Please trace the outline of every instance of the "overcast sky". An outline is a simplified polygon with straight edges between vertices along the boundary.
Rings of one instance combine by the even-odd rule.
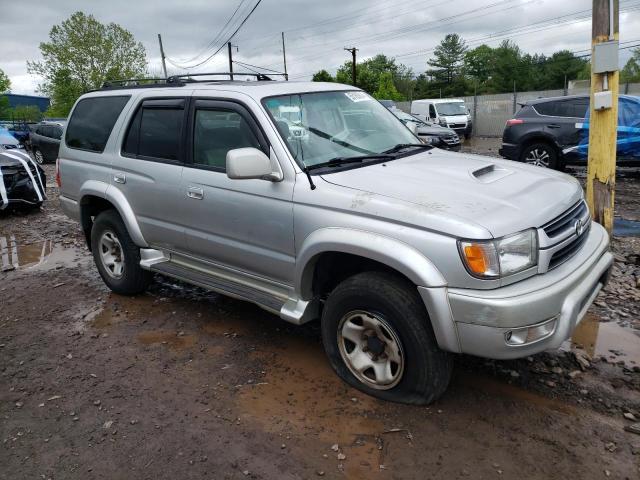
[[[288,71],[292,79],[309,79],[313,72],[323,68],[333,73],[349,56],[342,47],[358,47],[359,60],[382,52],[413,68],[416,73],[423,72],[433,48],[445,34],[455,32],[463,36],[471,47],[484,43],[494,46],[506,38],[513,40],[526,52],[549,54],[561,48],[587,54],[590,44],[590,0],[349,0],[263,0],[233,40],[238,49],[234,54],[234,60],[282,71],[282,50],[280,32],[285,31]],[[26,60],[40,59],[39,43],[47,41],[50,28],[79,10],[92,14],[103,23],[114,22],[131,31],[146,48],[150,71],[157,74],[161,71],[157,34],[162,34],[166,55],[178,65],[192,65],[203,60],[217,49],[234,29],[215,42],[213,49],[207,47],[225,25],[241,0],[185,0],[178,2],[161,2],[157,0],[118,0],[98,1],[58,0],[54,1],[30,0],[28,4],[14,0],[0,0],[1,23],[0,34],[0,68],[10,76],[14,93],[33,93],[39,80],[26,72]],[[628,45],[640,44],[640,0],[621,0],[620,40]],[[190,71],[228,71],[225,48],[208,62]],[[244,0],[230,26],[237,26],[257,0]],[[627,60],[630,50],[622,50],[622,60]],[[184,72],[169,64],[170,73]]]

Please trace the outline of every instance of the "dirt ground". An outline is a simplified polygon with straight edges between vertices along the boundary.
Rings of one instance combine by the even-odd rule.
[[[254,306],[159,277],[146,294],[131,298],[111,294],[101,282],[77,225],[60,214],[56,189],[50,184],[48,201],[39,213],[0,215],[0,239],[5,238],[9,270],[0,273],[0,479],[115,479],[250,478],[271,479],[342,478],[351,479],[520,478],[638,479],[640,474],[640,436],[624,429],[640,419],[640,340],[637,314],[640,301],[628,282],[640,277],[636,238],[618,239],[615,290],[601,295],[584,322],[572,348],[511,362],[490,361],[467,356],[458,356],[451,387],[442,399],[428,407],[403,406],[374,400],[346,386],[331,371],[323,353],[317,324],[294,327]],[[618,181],[619,210],[629,220],[638,220],[639,178],[631,175]],[[612,303],[627,294],[621,305]],[[49,183],[54,169],[48,165]]]

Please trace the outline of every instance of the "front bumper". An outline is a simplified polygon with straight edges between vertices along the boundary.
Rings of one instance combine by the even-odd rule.
[[[489,358],[502,359],[518,358],[550,349],[556,349],[569,337],[607,281],[609,272],[613,262],[613,256],[608,249],[609,242],[608,235],[604,228],[594,222],[589,233],[589,237],[582,248],[567,262],[555,269],[508,286],[492,290],[448,289],[448,297],[452,319],[456,328],[460,352]],[[509,335],[520,335],[524,331],[538,325],[546,325],[551,327],[540,336],[520,344],[513,344],[508,341]]]
[[[519,160],[519,146],[515,144],[503,143],[502,144],[498,151],[498,154],[503,157],[512,160]]]

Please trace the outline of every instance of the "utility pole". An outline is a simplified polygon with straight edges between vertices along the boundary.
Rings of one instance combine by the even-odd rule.
[[[284,32],[281,32],[282,38],[282,48],[283,56],[284,70],[285,80],[288,81],[287,65],[286,60],[285,40],[284,39]]]
[[[358,49],[354,47],[350,48],[344,48],[345,51],[347,51],[351,52],[352,56],[352,83],[355,87],[356,85],[356,81],[357,77],[356,73],[356,53]]]
[[[167,78],[167,72],[165,58],[161,36],[161,34],[158,34],[159,45],[160,49],[162,64],[163,71],[165,79]]]
[[[619,78],[618,65],[619,14],[619,0],[593,0],[592,19],[592,48],[589,135],[587,181],[587,200],[593,219],[604,226],[611,237],[613,226],[614,200],[616,165],[616,152]]]
[[[228,58],[229,64],[230,80],[234,81],[233,70],[232,51],[232,46],[231,42],[228,42]]]

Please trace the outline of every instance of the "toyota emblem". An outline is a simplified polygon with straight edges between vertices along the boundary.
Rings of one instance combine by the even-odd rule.
[[[581,219],[577,219],[575,223],[575,231],[577,236],[579,236],[583,233],[584,229],[584,225]]]

